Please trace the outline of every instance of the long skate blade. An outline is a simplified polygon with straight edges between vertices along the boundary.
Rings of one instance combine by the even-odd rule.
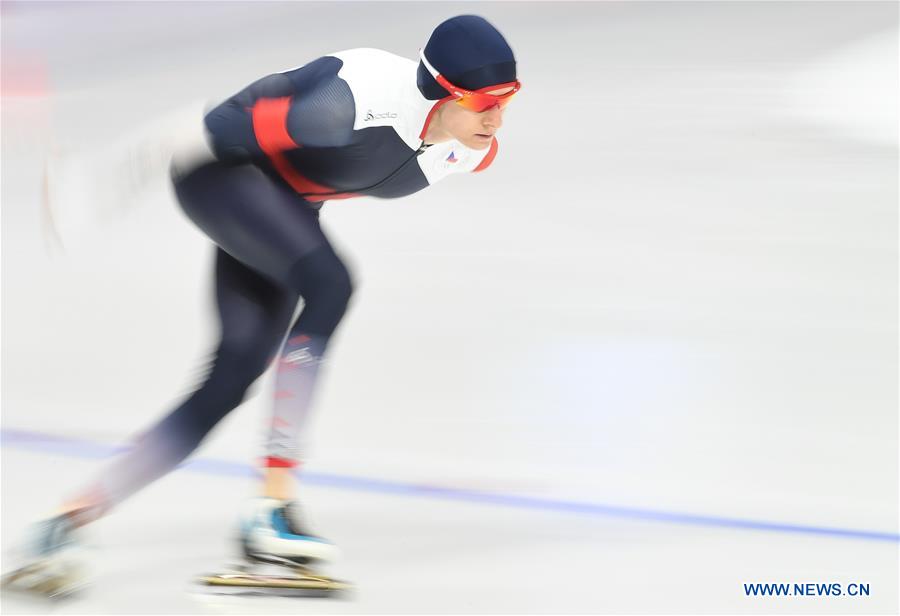
[[[283,598],[328,599],[340,597],[344,591],[332,591],[307,589],[273,588],[254,586],[203,585],[193,589],[197,593],[208,597],[235,598],[262,597]]]
[[[204,575],[197,578],[199,584],[206,587],[209,592],[220,592],[230,594],[274,594],[288,596],[330,596],[347,591],[351,588],[349,584],[323,576],[313,574],[283,575],[264,575],[239,572]]]
[[[75,576],[67,574],[57,574],[47,575],[45,566],[39,565],[29,565],[13,571],[3,576],[0,585],[4,591],[9,591],[30,594],[50,599],[59,600],[67,598],[84,589],[88,584],[84,581],[79,579]]]

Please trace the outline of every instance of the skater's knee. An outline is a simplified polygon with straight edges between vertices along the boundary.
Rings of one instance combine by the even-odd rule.
[[[301,317],[305,331],[322,335],[330,335],[337,326],[346,310],[354,290],[353,280],[347,267],[328,245],[323,247],[299,260],[291,270],[291,284],[304,299],[304,311]]]
[[[262,332],[247,331],[237,336],[233,331],[221,341],[207,375],[185,404],[173,413],[167,421],[175,426],[172,431],[182,436],[186,453],[191,451],[214,426],[229,413],[243,402],[253,384],[265,371],[271,359],[272,345],[261,343]]]
[[[222,407],[234,408],[242,402],[251,386],[266,370],[272,359],[276,343],[261,344],[267,338],[261,331],[257,336],[249,335],[236,336],[231,335],[222,340],[217,351],[212,370],[203,388],[215,390],[222,401]]]
[[[193,393],[188,404],[188,411],[182,419],[183,427],[182,433],[189,436],[195,445],[220,421],[243,402],[257,376],[242,370],[219,369],[209,376],[205,382]]]
[[[354,291],[354,285],[349,271],[339,259],[333,268],[332,267],[328,281],[320,291],[319,295],[332,307],[336,310],[344,311],[350,300]]]
[[[353,291],[353,283],[347,267],[330,246],[325,245],[299,259],[291,269],[289,277],[290,284],[307,302],[319,296],[328,295],[334,300],[348,301]]]
[[[252,381],[265,370],[284,333],[281,325],[274,320],[255,317],[245,319],[241,322],[233,322],[229,327],[224,328],[216,353],[215,364],[217,368],[223,368],[233,373],[236,381],[242,376]]]
[[[218,381],[237,396],[243,397],[246,390],[264,373],[272,358],[272,348],[263,349],[256,345],[245,343],[239,340],[227,340],[221,344],[217,354],[215,370]]]

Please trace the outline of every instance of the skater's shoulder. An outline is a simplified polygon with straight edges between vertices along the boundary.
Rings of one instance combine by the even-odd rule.
[[[364,47],[335,52],[327,55],[341,60],[346,65],[352,65],[352,67],[363,67],[376,70],[406,69],[416,66],[416,62],[408,58],[381,49]]]
[[[416,73],[417,65],[414,61],[380,49],[368,48],[359,48],[336,52],[330,56],[343,63],[336,76],[346,84],[352,96],[354,107],[354,130],[360,130],[381,127],[391,127],[414,149],[420,142],[418,136],[428,111],[433,104],[421,96],[416,85]]]
[[[348,83],[338,76],[343,63],[339,58],[323,56],[300,67],[286,71],[281,74],[291,82],[290,106],[285,109],[284,121],[290,134],[297,142],[309,147],[333,147],[346,145],[351,142],[356,112],[353,93]]]
[[[314,77],[319,80],[333,78],[346,73],[365,73],[383,79],[391,73],[399,71],[406,73],[418,65],[413,60],[377,48],[353,48],[325,54],[300,66],[294,67],[281,72],[286,75],[298,78],[305,78]]]
[[[337,75],[347,82],[354,92],[364,96],[374,95],[395,96],[402,96],[407,93],[410,83],[415,84],[415,72],[417,65],[413,60],[379,49],[369,48],[357,48],[333,53],[329,55],[343,63]]]

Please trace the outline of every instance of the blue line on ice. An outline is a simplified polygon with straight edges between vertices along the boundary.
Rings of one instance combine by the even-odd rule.
[[[597,516],[604,516],[676,524],[848,538],[900,543],[900,534],[889,532],[814,526],[646,509],[594,503],[553,499],[434,486],[347,475],[308,471],[303,474],[304,483],[347,490],[422,497],[518,508]],[[1,429],[0,444],[5,447],[83,458],[105,458],[128,449],[87,440],[14,429]],[[256,475],[256,470],[248,464],[208,458],[195,458],[184,463],[180,468],[192,472],[232,477],[239,476],[244,477]]]

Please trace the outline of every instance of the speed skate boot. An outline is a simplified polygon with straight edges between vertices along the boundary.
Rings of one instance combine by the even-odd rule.
[[[23,560],[25,564],[7,574],[2,575],[2,589],[27,592],[55,599],[65,598],[84,588],[88,582],[86,569],[84,565],[84,547],[79,538],[76,521],[79,511],[56,515],[35,523],[30,530],[30,539],[24,550]]]
[[[292,565],[304,565],[318,561],[323,562],[335,560],[339,554],[336,546],[329,542],[308,532],[301,521],[297,504],[291,501],[286,501],[270,498],[258,498],[251,501],[241,525],[241,544],[244,555],[252,561]]]
[[[201,576],[197,580],[205,592],[232,594],[271,594],[289,596],[318,596],[322,597],[343,595],[351,587],[346,583],[332,578],[318,571],[314,565],[335,559],[338,554],[337,548],[329,542],[306,531],[300,522],[295,503],[269,498],[259,498],[251,500],[241,522],[240,543],[246,562],[215,573]]]

